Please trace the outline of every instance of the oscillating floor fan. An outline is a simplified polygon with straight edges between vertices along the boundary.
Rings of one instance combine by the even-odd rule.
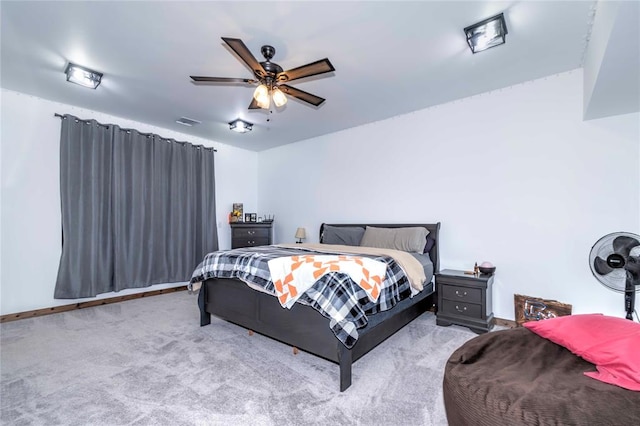
[[[601,284],[615,291],[624,293],[625,300],[626,319],[633,320],[632,315],[635,309],[635,292],[640,289],[640,236],[632,233],[622,232],[616,232],[604,236],[595,243],[590,252],[589,261],[592,273]]]

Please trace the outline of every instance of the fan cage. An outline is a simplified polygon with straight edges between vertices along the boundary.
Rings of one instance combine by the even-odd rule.
[[[614,291],[621,293],[625,293],[626,281],[626,270],[623,268],[616,268],[611,272],[605,275],[599,273],[595,270],[594,265],[595,260],[599,257],[605,260],[612,254],[615,253],[613,246],[613,241],[617,238],[623,236],[633,238],[640,242],[640,235],[627,232],[615,232],[604,236],[597,241],[593,246],[590,252],[589,263],[591,271],[595,278],[604,286]],[[640,256],[640,244],[631,249],[629,256]],[[636,292],[640,291],[640,286],[636,286]]]

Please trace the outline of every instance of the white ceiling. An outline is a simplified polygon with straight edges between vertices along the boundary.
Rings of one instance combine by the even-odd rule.
[[[118,116],[255,151],[291,143],[581,67],[596,2],[590,1],[541,1],[305,2],[239,2],[0,2],[1,25],[1,84],[3,88]],[[291,99],[284,108],[271,112],[247,110],[254,89],[250,86],[194,85],[189,75],[253,78],[251,72],[226,46],[221,37],[241,38],[259,61],[261,45],[270,44],[277,50],[273,60],[287,70],[328,56],[336,72],[292,82],[293,86],[328,99],[318,109]],[[509,34],[505,45],[473,55],[464,41],[463,27],[504,11]],[[104,73],[103,82],[96,91],[67,83],[63,72],[69,61]],[[251,134],[237,134],[229,130],[227,123],[239,116],[255,124]],[[183,116],[202,121],[200,125],[186,128],[174,121]]]

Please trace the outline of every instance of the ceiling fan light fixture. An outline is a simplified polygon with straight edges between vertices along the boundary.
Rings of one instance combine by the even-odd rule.
[[[505,43],[506,41],[506,34],[508,33],[503,13],[497,15],[465,28],[464,30],[468,45],[474,54]]]
[[[260,84],[255,90],[253,96],[255,100],[259,102],[262,99],[267,96],[268,96],[269,92],[268,87],[264,84]]]
[[[269,109],[270,105],[270,96],[268,95],[266,96],[260,98],[262,99],[258,100],[257,99],[257,104],[260,108],[265,109]]]
[[[252,130],[252,128],[253,124],[245,121],[238,118],[238,119],[235,120],[229,123],[229,129],[239,133],[246,133]]]
[[[65,69],[66,79],[68,81],[88,88],[95,89],[97,88],[101,81],[103,74],[75,64],[69,63]]]
[[[272,95],[274,103],[276,107],[281,107],[287,103],[287,99],[284,93],[278,88],[274,88],[272,92]]]
[[[253,96],[257,103],[259,107],[264,109],[268,109],[270,105],[270,95],[268,87],[264,84],[260,84],[256,89]]]

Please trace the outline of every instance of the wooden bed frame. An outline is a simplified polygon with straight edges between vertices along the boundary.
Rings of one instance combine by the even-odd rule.
[[[368,325],[358,331],[359,337],[356,343],[351,349],[347,349],[335,336],[329,328],[329,320],[310,306],[297,303],[289,310],[283,309],[274,296],[252,289],[241,280],[212,278],[205,281],[199,293],[200,321],[201,327],[211,323],[211,314],[223,319],[328,360],[340,364],[340,392],[346,390],[351,384],[351,368],[353,363],[390,336],[427,310],[435,303],[435,285],[426,282],[424,292],[429,295],[417,302],[404,307],[397,306],[388,311],[389,317],[373,326]],[[439,236],[440,222],[433,224],[329,224],[336,227],[369,226],[391,228],[421,226],[428,229],[435,240],[435,244],[429,253],[434,267],[434,274],[439,271]],[[325,224],[321,225],[320,232],[321,243]]]

